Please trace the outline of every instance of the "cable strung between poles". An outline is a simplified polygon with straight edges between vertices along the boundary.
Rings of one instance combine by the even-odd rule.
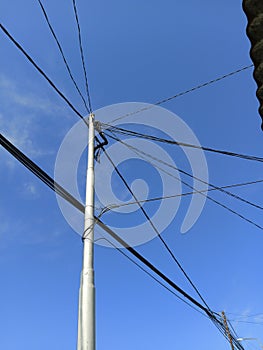
[[[77,9],[75,0],[72,0],[75,17],[77,25],[78,33],[79,46],[80,50],[82,65],[84,74],[86,90],[88,101],[89,108],[89,112],[91,113],[93,112],[91,104],[91,99],[89,89],[87,74],[85,63],[85,60],[83,50],[81,35],[80,23],[79,22]]]
[[[77,116],[81,118],[87,127],[88,127],[88,123],[85,119],[83,115],[79,112],[67,98],[57,87],[55,84],[47,75],[36,63],[33,59],[25,50],[14,38],[5,27],[1,24],[0,23],[0,27],[2,30],[6,35],[13,43],[23,54],[28,60],[35,68],[47,81],[50,85],[56,92],[68,105]],[[101,144],[96,135],[95,139],[97,143],[98,142],[99,146]]]
[[[205,312],[210,319],[224,336],[226,338],[224,325],[222,323],[216,316],[217,314],[211,311],[206,308],[193,298],[185,292],[166,276],[161,272],[145,258],[141,255],[133,248],[128,246],[126,242],[117,235],[100,220],[99,218],[95,217],[95,219],[100,227],[104,230],[127,250],[146,266],[160,277],[174,289],[184,296],[187,299],[200,309]],[[85,209],[83,205],[67,192],[63,187],[58,184],[46,173],[10,142],[2,135],[0,133],[0,144],[19,161],[33,173],[37,176],[54,191],[65,199],[79,210],[84,213]],[[235,344],[238,350],[245,350],[236,340],[235,338],[231,333],[232,340]]]
[[[46,11],[43,4],[41,0],[37,0],[40,6],[46,22],[55,41],[57,45],[63,60],[69,75],[77,91],[83,102],[88,113],[91,113],[81,92],[73,76],[73,74],[70,68],[65,55],[63,51],[62,47],[59,41],[51,24]]]
[[[177,298],[186,304],[193,309],[198,312],[205,317],[210,318],[209,316],[198,309],[192,305],[182,298],[163,283],[150,273],[144,268],[140,265],[134,260],[115,244],[106,238],[107,237],[102,236],[102,238],[97,239],[96,242],[100,240],[104,240],[108,243],[129,260],[141,270],[149,276],[155,281],[163,287]]]
[[[247,200],[233,193],[226,190],[222,187],[220,187],[216,186],[211,183],[205,181],[181,169],[171,165],[155,157],[151,157],[155,160],[169,167],[179,171],[181,173],[196,180],[209,186],[216,190],[220,191],[221,192],[238,200],[258,209],[263,210],[263,207]],[[123,143],[128,148],[128,144],[124,142],[120,139],[115,136],[116,137],[111,137],[109,134],[105,133],[108,137],[112,138],[119,142]],[[133,146],[130,146],[131,150],[132,148],[136,151],[143,153],[142,151],[141,151],[137,148]],[[206,191],[199,191],[200,193],[204,193]],[[145,153],[143,154],[150,156],[149,154]],[[159,169],[163,171],[162,168],[158,167]],[[167,172],[165,172],[169,175],[172,175]],[[176,176],[175,178],[179,180]]]
[[[17,148],[0,133],[0,144],[12,155],[29,170],[54,191],[83,213],[85,212],[85,208],[83,204],[78,201],[68,192],[61,186],[56,182],[46,173],[38,166]],[[133,248],[129,247],[127,243],[115,234],[114,234],[113,238],[119,242],[122,242],[122,246],[126,247],[126,249],[133,251]],[[101,221],[99,217],[95,217],[95,221],[101,226],[101,224],[105,230],[104,224]],[[196,306],[201,306],[202,311],[208,310],[196,301],[195,300]],[[107,228],[107,232],[110,234],[111,230]],[[179,286],[177,290],[181,290]],[[138,256],[140,255],[138,252]]]
[[[171,145],[174,145],[188,147],[198,149],[200,149],[204,151],[212,152],[228,156],[237,157],[243,159],[255,161],[259,162],[263,162],[263,157],[260,157],[248,155],[222,150],[212,148],[208,147],[195,145],[177,141],[161,138],[152,135],[140,133],[132,130],[126,129],[121,128],[113,125],[104,123],[100,123],[101,127],[103,127],[106,131],[110,131],[114,134],[116,133],[128,136],[132,136],[148,140],[164,143]]]
[[[33,60],[25,51],[22,47],[10,34],[4,27],[1,23],[1,28],[4,32],[11,40],[17,47],[27,58],[35,67],[46,79],[49,83],[56,91],[67,103],[70,107],[80,118],[84,120],[85,124],[87,124],[84,118],[83,117],[75,108],[69,101],[58,89],[55,85],[48,77],[44,72]]]
[[[1,24],[0,23],[0,28],[5,34],[22,53],[35,68],[47,81],[50,85],[57,93],[67,104],[77,116],[81,118],[87,126],[88,126],[87,122],[84,117],[73,105],[67,98],[57,87],[55,84],[47,75],[36,63],[33,59],[25,50],[14,38],[5,27]]]
[[[164,246],[174,261],[188,281],[200,298],[209,310],[211,311],[208,305],[186,272],[183,268],[181,264],[175,256],[162,236],[154,224],[144,208],[143,207],[139,202],[137,198],[125,179],[108,154],[104,148],[103,149],[104,153],[107,158],[117,173],[119,177],[125,186],[136,202],[139,207],[139,208],[147,220],[150,224],[157,236],[161,241]]]
[[[186,182],[176,177],[172,174],[165,172],[169,175],[175,178],[180,181],[186,186],[199,193],[207,198],[216,204],[224,208],[233,214],[237,215],[237,216],[251,224],[255,226],[261,230],[263,230],[262,226],[247,218],[241,214],[218,201],[209,196],[205,194],[201,191],[197,191],[194,187],[190,185]],[[150,158],[169,167],[174,169],[187,175],[192,178],[194,176],[190,174],[157,158],[143,151],[142,151],[135,147],[130,145],[119,139],[113,136],[109,135],[106,135],[109,137],[121,143],[132,150],[137,154],[139,154],[142,158],[146,156],[146,161],[158,168],[154,163],[149,162],[148,158]],[[218,188],[214,187],[219,190],[219,186]]]

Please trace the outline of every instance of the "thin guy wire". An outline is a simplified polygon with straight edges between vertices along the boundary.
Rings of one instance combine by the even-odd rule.
[[[229,77],[248,69],[254,66],[252,63],[251,65],[245,66],[239,69],[226,74],[214,79],[204,83],[196,86],[192,88],[176,94],[170,97],[162,99],[162,100],[156,102],[150,106],[145,107],[133,112],[125,114],[125,115],[118,117],[114,119],[109,123],[112,123],[118,121],[130,116],[143,112],[152,108],[156,106],[160,105],[177,98],[202,88]]]
[[[123,176],[115,165],[114,163],[104,148],[104,153],[112,165],[115,170],[127,189],[133,197],[134,198],[143,214],[150,224],[157,235],[157,236],[161,241],[172,258],[184,275],[195,291],[206,306],[207,307],[209,311],[211,311],[208,305],[197,288],[191,280],[176,257],[175,256],[164,239],[160,234],[160,233],[143,207],[142,207],[134,193]]]
[[[216,188],[209,188],[206,190],[194,191],[190,192],[186,192],[181,194],[177,194],[173,195],[156,197],[143,200],[139,200],[140,204],[144,203],[157,201],[179,197],[182,197],[190,195],[198,194],[202,192],[204,193],[208,192],[215,191],[218,189]],[[239,187],[255,184],[262,183],[263,181],[263,180],[255,180],[257,181],[252,181],[248,182],[235,184],[222,186],[219,188],[223,189]],[[113,209],[122,207],[136,204],[138,202],[132,201],[120,204],[109,204],[106,208]]]
[[[238,316],[240,318],[248,318],[260,316],[263,316],[263,313],[249,314],[246,315],[242,314],[233,313],[227,312],[228,315]]]
[[[51,24],[46,11],[41,0],[37,0],[40,6],[44,16],[47,24],[56,43],[60,52],[65,65],[69,75],[77,91],[83,102],[88,113],[90,113],[90,111],[82,94],[74,78],[68,63],[64,53],[61,45],[59,41]]]
[[[237,215],[237,216],[251,224],[255,226],[261,230],[263,230],[263,227],[251,220],[240,214],[234,210],[216,200],[209,196],[199,191],[196,192],[198,192],[202,195],[206,196],[206,198],[207,198],[216,204],[224,208],[233,214]],[[136,153],[142,154],[146,156],[146,158],[150,157],[152,159],[161,163],[165,164],[165,165],[179,171],[181,170],[157,158],[152,156],[149,154],[138,149],[137,148],[127,144],[124,141],[120,140],[117,142],[119,142],[125,145]],[[196,191],[194,187],[182,180],[180,180],[183,184],[195,191]],[[111,138],[113,138],[112,135]],[[118,140],[117,137],[116,140]],[[188,175],[191,176],[191,174]]]
[[[238,323],[245,323],[252,324],[263,325],[263,321],[261,322],[257,321],[259,322],[255,321],[247,321],[236,319],[231,319],[231,321]]]
[[[79,45],[81,56],[82,65],[85,79],[86,92],[87,94],[89,109],[90,113],[92,113],[91,97],[90,96],[89,88],[87,74],[85,63],[85,60],[83,50],[82,42],[80,25],[78,15],[76,4],[76,2],[77,1],[73,0],[73,5],[76,22],[77,23],[78,35]]]

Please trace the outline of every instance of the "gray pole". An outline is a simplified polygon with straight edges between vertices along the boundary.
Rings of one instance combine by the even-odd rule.
[[[77,350],[95,350],[95,294],[93,260],[94,260],[93,255],[94,248],[93,244],[94,238],[94,132],[94,114],[89,114],[89,129],[88,152],[87,181],[86,179],[86,193],[85,216],[83,240],[83,267],[81,277],[79,299],[78,335],[78,343]]]

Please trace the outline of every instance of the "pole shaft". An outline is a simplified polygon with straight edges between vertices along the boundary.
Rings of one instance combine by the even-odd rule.
[[[232,350],[235,350],[234,347],[231,335],[229,329],[225,313],[223,310],[222,313],[223,320],[227,334],[230,344]]]
[[[94,132],[94,115],[90,113],[89,120],[89,130],[88,153],[87,178],[86,183],[86,193],[85,216],[84,224],[83,245],[83,267],[81,277],[79,299],[79,309],[78,332],[78,350],[95,350],[95,297],[94,274],[94,246],[93,242],[94,240]]]

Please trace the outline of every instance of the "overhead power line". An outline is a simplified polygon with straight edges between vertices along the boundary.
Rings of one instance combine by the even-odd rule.
[[[129,251],[150,269],[181,294],[195,305],[204,311],[217,327],[225,336],[225,330],[221,321],[209,310],[185,292],[166,276],[162,273],[146,259],[131,247],[126,247]],[[13,155],[18,159],[29,169],[52,189],[61,195],[65,199],[73,204],[75,202],[73,197],[68,193],[63,191],[63,188],[54,182],[49,176],[45,177],[45,173],[39,167],[35,167],[33,162],[24,155],[18,152],[13,147]],[[78,116],[87,124],[83,117],[65,96],[55,85],[47,75],[34,61],[26,52],[20,44],[16,41],[1,23],[1,28],[3,31],[15,45],[26,57],[55,90]],[[79,21],[77,15],[75,0],[73,0],[75,16],[77,21],[79,36],[79,41],[81,48],[82,61],[85,75],[86,85],[90,109],[92,112],[86,74],[84,58],[81,41]],[[107,228],[100,219],[95,217],[99,225],[111,235],[117,241],[125,246],[126,242],[124,241],[112,231]],[[8,150],[11,144],[5,141],[2,135],[0,135],[0,144],[4,146]],[[236,343],[237,349],[243,349],[237,341]]]
[[[6,138],[0,133],[0,145],[5,148],[8,152],[27,168],[43,182],[54,191],[59,194],[59,195],[70,203],[79,210],[82,211],[84,206],[79,202],[68,192],[61,186],[56,182],[46,173],[22,152],[17,148]]]
[[[247,200],[233,193],[228,191],[221,187],[216,186],[211,183],[209,183],[183,170],[173,166],[167,163],[162,160],[158,160],[155,156],[155,160],[157,160],[165,165],[173,168],[186,175],[199,181],[200,182],[205,184],[213,188],[222,192],[227,195],[232,197],[249,205],[255,207],[255,208],[263,210],[263,207]],[[115,137],[114,139],[119,142],[121,142],[121,140],[119,138]],[[139,151],[137,147],[136,149],[133,145],[134,150],[135,150]],[[108,133],[104,133],[109,137],[111,137]],[[128,144],[124,142],[122,143],[125,144],[128,148]],[[202,191],[200,192],[204,192],[206,191]]]
[[[142,205],[141,205],[136,196],[121,173],[112,160],[105,149],[103,149],[105,155],[111,164],[121,180],[124,185],[134,199],[140,210],[143,214],[156,234],[158,238],[162,243],[167,251],[188,281],[200,298],[209,310],[210,310],[209,306],[208,305],[197,288],[192,281],[184,269],[181,264],[175,256],[173,252],[172,252],[164,238],[163,238],[146,211]]]
[[[87,74],[86,68],[82,42],[80,25],[79,21],[77,8],[75,0],[72,0],[75,17],[77,25],[78,33],[79,46],[80,50],[82,65],[84,74],[86,90],[88,100],[89,108],[89,112],[92,113],[91,99],[89,89],[88,79]]]
[[[145,134],[131,130],[122,128],[116,126],[110,125],[112,124],[101,123],[100,125],[107,131],[124,135],[136,137],[148,140],[154,141],[171,145],[174,145],[188,147],[196,149],[200,149],[204,151],[216,153],[227,156],[235,157],[247,160],[255,161],[259,162],[263,162],[263,157],[254,156],[237,153],[229,151],[216,149],[214,148],[196,145],[191,144],[173,140],[162,138],[147,134]]]
[[[204,182],[204,181],[195,177],[191,174],[166,162],[151,155],[133,146],[128,144],[122,140],[113,136],[106,134],[109,137],[121,143],[130,149],[135,153],[140,155],[141,157],[145,159],[156,167],[156,165],[155,164],[150,162],[149,158],[171,168],[180,172],[192,178],[196,178],[198,180],[202,182]],[[191,185],[190,185],[186,182],[167,172],[165,172],[169,175],[175,178],[180,181],[186,186],[206,197],[208,199],[218,205],[224,208],[233,214],[238,216],[238,217],[262,230],[263,230],[262,226],[247,218],[243,215],[234,210],[209,196],[203,192],[202,191],[198,191]],[[221,191],[225,191],[222,188],[214,186],[211,184],[207,182],[206,184],[217,189]],[[237,197],[241,200],[245,202],[249,202],[242,198],[233,194],[232,195],[233,197]]]
[[[78,201],[68,192],[61,186],[56,182],[42,169],[38,166],[1,134],[0,135],[0,145],[2,146],[20,162],[42,181],[47,185],[54,191],[83,213],[85,212],[85,208],[83,204]],[[114,232],[105,226],[99,217],[95,217],[96,222],[119,243],[129,251],[132,252],[136,251],[132,248],[123,240],[115,234],[112,233]],[[191,297],[179,287],[176,284],[177,291],[183,292],[181,294],[192,302],[204,311],[210,313],[210,311],[203,306],[201,304]],[[141,258],[144,264],[147,260],[138,253],[136,253],[136,256]],[[159,271],[157,268],[154,268],[154,272]],[[148,267],[152,265],[149,262]]]
[[[83,102],[88,113],[90,113],[90,111],[82,94],[78,85],[73,76],[73,74],[70,68],[65,55],[63,51],[62,47],[59,41],[51,23],[48,17],[47,11],[46,10],[41,0],[37,0],[40,6],[46,22],[53,37],[57,45],[65,65],[69,75],[77,91]]]
[[[75,199],[72,195],[56,182],[46,173],[23,153],[2,135],[0,133],[0,145],[4,147],[6,150],[35,175],[50,188],[84,214],[85,210],[84,205]],[[153,278],[157,282],[160,284],[182,301],[191,307],[193,306],[171,290],[167,286],[152,275],[145,269],[132,259],[120,249],[110,241],[103,237],[108,242],[135,264],[142,270]],[[98,217],[94,219],[99,225],[99,219]],[[199,312],[201,311],[195,308],[193,308]],[[125,245],[127,248],[128,244]]]
[[[156,106],[160,105],[177,98],[181,96],[185,95],[210,85],[227,78],[231,76],[235,75],[248,69],[253,67],[254,66],[252,63],[251,65],[245,66],[241,68],[211,80],[183,91],[171,96],[158,101],[149,106],[145,107],[118,117],[110,121],[110,123],[112,123],[123,119],[136,114],[149,110],[155,106]]]
[[[144,268],[127,254],[115,244],[109,240],[104,236],[101,237],[103,238],[96,240],[96,242],[99,240],[104,240],[117,250],[117,251],[129,260],[141,270],[145,273],[155,281],[168,291],[177,298],[186,304],[190,307],[204,316],[208,318],[209,318],[207,315],[181,297],[171,289],[164,283],[163,283],[159,280],[152,274],[146,269]]]
[[[25,50],[15,39],[10,33],[4,26],[4,25],[0,23],[0,28],[19,50],[46,80],[49,84],[56,92],[67,104],[77,116],[81,118],[87,126],[88,126],[86,121],[82,114],[78,111],[62,92],[59,90],[55,84],[47,75],[37,64],[33,59]],[[237,70],[217,78],[205,83],[192,88],[183,92],[177,94],[168,98],[161,100],[155,103],[155,105],[159,105],[173,99],[196,90],[233,75],[252,67],[254,65],[249,65]],[[136,114],[149,109],[153,106],[149,106],[117,118],[111,121],[110,124],[116,121],[127,117],[131,115]],[[79,38],[79,42],[82,48],[81,39],[81,34],[79,25],[78,25]],[[73,0],[74,12],[76,9],[75,0]],[[86,73],[85,72],[86,90],[88,86],[86,77]],[[91,104],[89,98],[90,109],[92,112]],[[78,17],[75,18],[78,24]],[[77,10],[74,14],[77,16]],[[87,91],[89,97],[89,90],[87,90]],[[83,61],[84,63],[84,56]]]
[[[87,126],[87,123],[85,119],[82,115],[73,105],[63,93],[59,90],[55,84],[47,75],[36,63],[33,59],[25,50],[14,38],[5,27],[1,24],[0,23],[0,28],[19,50],[35,68],[47,81],[49,84],[56,92],[67,104],[77,116],[81,118],[85,123]]]
[[[223,335],[226,337],[226,330],[225,330],[221,320],[216,317],[216,313],[212,312],[193,298],[179,287],[171,280],[164,274],[159,270],[144,257],[133,248],[128,246],[126,242],[109,228],[97,217],[95,217],[97,224],[109,234],[114,239],[142,263],[159,277],[173,289],[178,292],[191,303],[196,307],[205,313],[212,321]],[[0,133],[0,144],[11,154],[19,161],[53,190],[65,199],[79,210],[84,213],[85,207],[79,202],[69,193],[61,186],[58,184],[46,173],[24,154],[2,135]],[[232,339],[235,345],[236,349],[240,350],[244,350],[241,344],[237,341],[235,337],[231,334]]]

